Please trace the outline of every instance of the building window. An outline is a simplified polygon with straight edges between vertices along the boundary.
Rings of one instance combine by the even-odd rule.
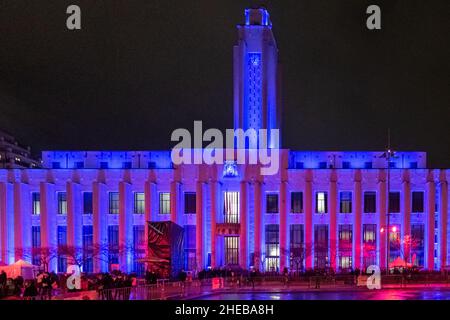
[[[131,169],[132,167],[132,162],[130,161],[125,161],[127,162],[122,162],[122,168],[125,169]]]
[[[350,167],[350,162],[346,161],[343,161],[342,164],[342,168],[345,169],[350,169],[351,165]]]
[[[109,165],[108,162],[100,162],[100,168],[103,169],[108,169]]]
[[[170,193],[168,192],[162,192],[160,193],[159,194],[159,213],[162,214],[170,214]]]
[[[320,269],[324,269],[329,267],[328,254],[328,225],[323,224],[314,225],[314,264],[315,268]]]
[[[60,162],[52,162],[52,169],[60,169],[61,167]]]
[[[84,168],[84,162],[82,161],[77,161],[79,162],[75,162],[75,167],[76,169],[80,169]]]
[[[391,161],[390,163],[389,161],[389,168],[394,169],[396,168],[396,163]]]
[[[352,192],[340,192],[340,213],[351,213],[352,211]]]
[[[58,226],[57,229],[57,238],[58,246],[59,248],[63,247],[67,245],[67,227],[65,226]],[[57,268],[58,272],[66,272],[67,270],[67,259],[65,255],[62,255],[58,254]]]
[[[303,192],[291,192],[291,213],[302,213],[303,211]]]
[[[291,269],[293,268],[297,273],[303,270],[305,254],[304,249],[304,224],[290,224],[290,256],[289,258],[291,262]]]
[[[266,271],[273,272],[279,272],[279,254],[280,250],[279,245],[279,224],[269,224],[265,226],[265,244],[266,260],[265,258],[266,264]]]
[[[224,237],[225,243],[225,264],[228,265],[238,265],[239,263],[239,237],[237,236],[226,236]]]
[[[304,162],[296,162],[295,165],[295,169],[304,169]]]
[[[109,214],[119,214],[119,193],[117,192],[110,192],[109,195]]]
[[[373,166],[372,162],[365,162],[364,164],[364,168],[367,169],[372,169],[373,167]]]
[[[145,238],[145,225],[134,225],[133,228],[133,265],[133,272],[140,276],[144,275],[145,271],[145,263],[139,261],[139,259],[144,258],[145,256],[146,239]]]
[[[327,192],[317,192],[316,195],[316,213],[318,213],[323,214],[328,212],[327,209],[328,209],[327,204]]]
[[[400,235],[401,233],[400,226],[398,225],[392,225],[390,226],[389,235],[389,262],[391,262],[401,255],[401,239]]]
[[[279,212],[278,203],[278,194],[274,193],[271,193],[266,195],[266,212],[269,213],[277,213]]]
[[[416,191],[412,192],[412,212],[415,213],[423,213],[424,211],[424,192],[419,191]]]
[[[32,264],[35,265],[40,266],[41,264],[40,253],[39,251],[41,247],[41,237],[40,226],[32,226]]]
[[[156,162],[152,161],[151,161],[149,162],[148,163],[148,169],[155,169],[156,167]]]
[[[377,236],[377,224],[364,224],[363,227],[363,265],[365,270],[371,265],[376,265],[376,252],[377,246],[376,248]]]
[[[108,260],[109,265],[114,264],[118,264],[119,262],[119,226],[117,225],[111,225],[109,226],[108,227],[108,251],[109,255]]]
[[[145,212],[145,194],[141,192],[135,192],[134,195],[134,213],[137,214],[144,214]]]
[[[392,213],[399,213],[400,211],[400,192],[389,192],[389,212]]]
[[[410,162],[410,168],[413,169],[417,169],[418,167],[418,162]]]
[[[83,271],[84,272],[88,273],[93,272],[93,226],[91,225],[84,225],[82,229],[83,254],[83,263],[82,267]]]
[[[185,214],[195,214],[196,212],[196,193],[194,192],[185,192],[184,195],[184,210]]]
[[[38,192],[33,192],[32,195],[32,214],[35,215],[39,215],[40,213],[40,193]]]
[[[196,226],[194,225],[187,225],[185,226],[184,239],[185,262],[185,270],[192,271],[190,270],[194,270],[197,268],[196,259]]]
[[[352,225],[348,224],[340,224],[338,233],[339,241],[339,266],[341,270],[346,270],[352,268]]]
[[[84,192],[83,195],[83,214],[92,214],[93,212],[93,196],[92,192]]]
[[[327,167],[327,162],[319,162],[319,169],[326,169]]]
[[[411,263],[416,266],[424,266],[424,246],[425,242],[424,233],[425,235],[424,228],[424,224],[411,224],[411,238],[410,236],[411,241],[410,245],[411,257]]]
[[[364,213],[376,213],[376,192],[370,191],[366,191],[368,192],[364,192]]]
[[[67,199],[66,192],[59,192],[57,193],[58,205],[58,214],[67,214]]]
[[[239,192],[224,192],[224,222],[227,223],[239,223]]]

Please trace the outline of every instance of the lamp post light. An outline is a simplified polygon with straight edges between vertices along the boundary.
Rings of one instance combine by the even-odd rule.
[[[389,270],[390,250],[390,239],[389,235],[390,225],[390,162],[391,158],[395,157],[395,153],[392,149],[391,151],[390,142],[390,129],[388,129],[388,145],[386,150],[381,156],[382,158],[386,158],[387,168],[387,222],[386,243],[386,272],[388,276],[389,274]],[[382,232],[384,231],[379,230]]]

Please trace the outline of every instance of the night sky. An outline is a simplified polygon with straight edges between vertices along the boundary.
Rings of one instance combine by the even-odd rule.
[[[283,146],[291,149],[306,150],[380,150],[386,146],[387,128],[391,128],[393,149],[427,151],[430,167],[450,167],[450,88],[449,1],[348,0],[236,1],[197,0],[193,1],[148,0],[108,1],[50,0],[42,1],[0,0],[0,128],[12,133],[21,143],[31,146],[35,152],[54,149],[91,150],[146,150],[171,148],[170,133],[177,128],[193,128],[193,120],[203,120],[205,128],[231,129],[233,116],[232,81],[232,49],[237,37],[236,24],[242,23],[244,9],[250,5],[264,4],[270,12],[283,70]],[[82,31],[66,30],[66,9],[69,4],[78,4],[82,11]],[[382,30],[371,31],[366,28],[366,9],[369,4],[378,4],[382,11]]]

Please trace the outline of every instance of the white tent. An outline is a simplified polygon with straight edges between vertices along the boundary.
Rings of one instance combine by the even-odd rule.
[[[15,278],[18,276],[22,276],[25,280],[34,278],[39,268],[39,267],[33,265],[23,260],[19,260],[14,263],[10,265],[6,266],[0,266],[0,271],[3,271],[2,270],[6,272],[8,278]]]

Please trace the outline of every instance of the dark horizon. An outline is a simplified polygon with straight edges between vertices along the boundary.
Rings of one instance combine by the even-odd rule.
[[[44,150],[159,150],[171,148],[170,133],[177,128],[192,128],[194,120],[203,120],[203,128],[233,128],[233,104],[232,51],[237,37],[236,26],[244,21],[244,8],[261,3],[269,10],[283,70],[283,147],[294,150],[383,150],[387,143],[387,129],[391,128],[391,145],[395,151],[427,151],[428,168],[450,167],[450,81],[450,46],[448,42],[449,13],[450,4],[445,1],[376,1],[382,11],[382,30],[370,31],[365,27],[365,10],[372,2],[363,0],[317,2],[312,0],[292,1],[256,1],[224,2],[200,0],[193,3],[168,3],[164,1],[75,1],[82,9],[82,30],[70,31],[65,28],[66,8],[72,1],[47,1],[43,3],[3,0],[0,15],[1,44],[0,54],[0,128],[12,134],[21,144],[31,146],[34,154]]]

